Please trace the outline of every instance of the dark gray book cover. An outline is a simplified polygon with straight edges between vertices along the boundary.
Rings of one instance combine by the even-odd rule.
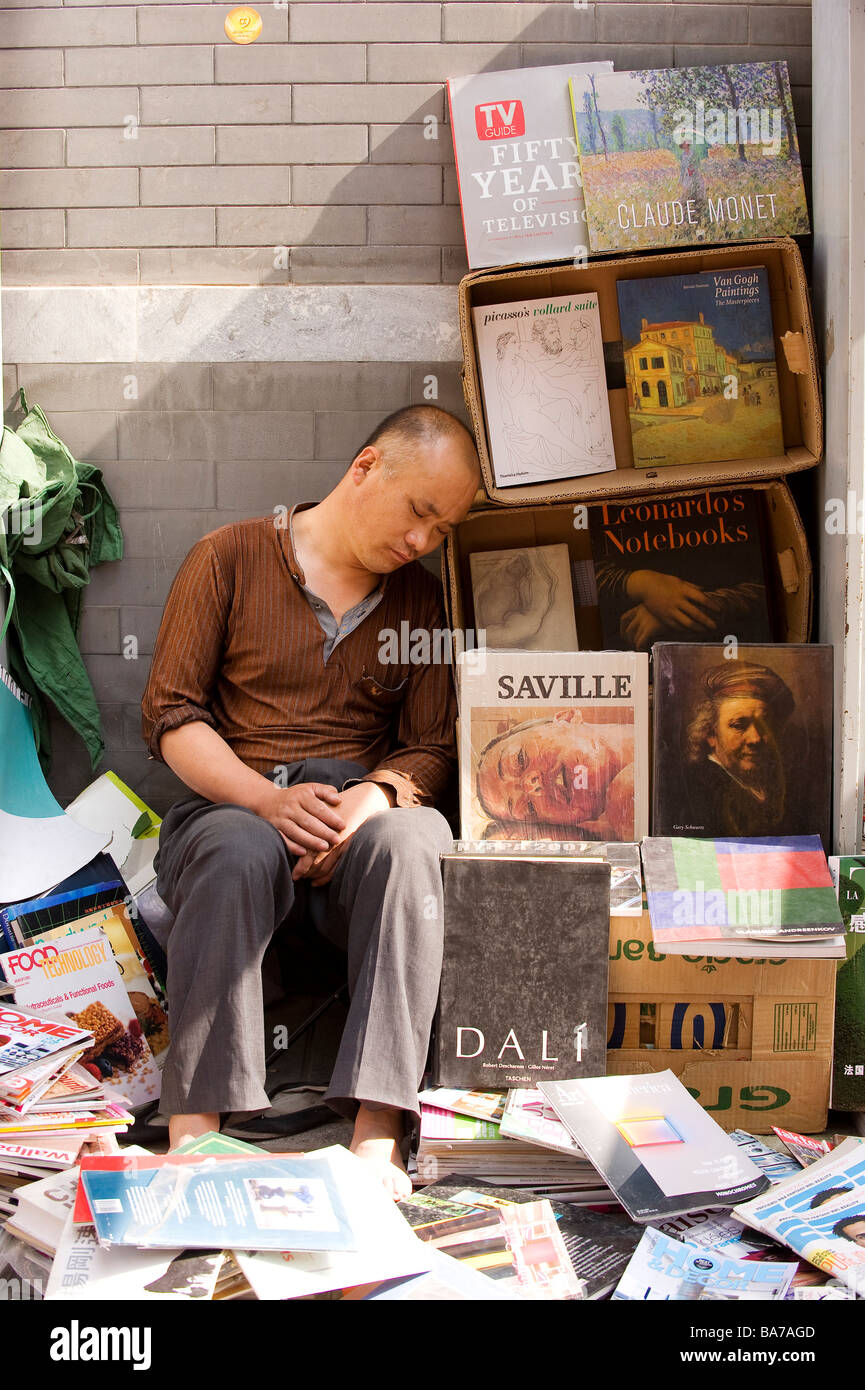
[[[453,854],[443,857],[444,899],[444,959],[434,1047],[434,1076],[436,1085],[499,1089],[557,1079],[605,1075],[606,1049],[610,869],[607,863],[558,859]]]

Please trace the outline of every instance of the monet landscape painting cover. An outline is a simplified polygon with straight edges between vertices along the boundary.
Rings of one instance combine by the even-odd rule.
[[[592,251],[625,251],[805,234],[810,230],[786,63],[778,61],[705,67],[575,75],[570,81],[573,114],[578,139],[589,240]]]

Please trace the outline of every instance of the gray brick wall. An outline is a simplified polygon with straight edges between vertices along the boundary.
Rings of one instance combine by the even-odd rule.
[[[780,58],[788,60],[807,176],[810,142],[810,5],[738,0],[514,3],[427,3],[291,0],[286,9],[262,2],[263,33],[256,45],[235,47],[223,35],[223,3],[89,4],[74,0],[0,0],[0,239],[3,281],[8,286],[255,285],[402,285],[454,284],[466,268],[443,80],[475,70],[610,58],[621,68]],[[86,595],[81,642],[102,712],[109,766],[162,811],[178,793],[177,780],[142,751],[138,710],[164,598],[182,556],[197,538],[222,523],[325,494],[374,420],[409,401],[422,401],[434,375],[440,404],[464,413],[455,362],[188,362],[97,362],[3,365],[4,406],[23,384],[73,450],[101,467],[119,508],[127,546],[124,561],[97,570]],[[64,802],[92,776],[80,741],[58,722],[52,785]],[[137,394],[129,400],[123,386],[134,375]]]
[[[617,67],[694,64],[781,56],[788,60],[806,167],[810,141],[810,5],[736,0],[626,0],[469,3],[354,3],[350,0],[290,0],[282,7],[262,3],[263,31],[255,45],[235,46],[224,36],[222,3],[124,4],[0,0],[3,50],[0,64],[0,164],[11,173],[0,186],[5,283],[163,282],[248,284],[273,282],[272,246],[291,243],[281,281],[450,283],[464,270],[451,145],[442,86],[446,77],[484,69],[612,57]],[[429,114],[440,123],[437,130],[423,124]]]

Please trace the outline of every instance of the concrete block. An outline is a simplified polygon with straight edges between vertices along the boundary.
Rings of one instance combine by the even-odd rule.
[[[673,44],[658,43],[553,45],[548,43],[527,41],[522,44],[523,66],[544,66],[554,64],[612,60],[619,70],[646,68],[674,67],[675,48]]]
[[[366,240],[366,212],[361,207],[257,207],[253,208],[217,208],[217,241],[219,245],[291,247],[301,243],[332,245],[364,244]]]
[[[336,29],[341,40],[371,42],[390,39],[399,34],[410,34],[416,41],[437,41],[441,36],[440,4],[430,3],[340,3],[338,13],[331,3],[309,3],[301,5],[292,4],[290,33],[293,43],[326,42],[332,38]]]
[[[64,132],[59,130],[23,130],[0,132],[0,167],[7,169],[34,169],[62,165],[64,157]]]
[[[124,459],[144,458],[158,460],[241,460],[294,459],[313,457],[313,414],[305,411],[255,412],[243,415],[221,411],[187,412],[142,411],[126,413],[119,421],[120,457]]]
[[[291,88],[286,85],[238,85],[211,86],[178,86],[143,88],[141,100],[141,125],[241,124],[262,125],[287,123],[291,118]]]
[[[121,637],[134,636],[138,646],[139,657],[152,654],[161,619],[162,608],[131,604],[123,604],[119,610],[119,626]]]
[[[176,207],[172,208],[136,208],[124,209],[108,208],[97,211],[70,210],[67,215],[68,242],[70,246],[109,247],[175,246],[179,245],[200,246],[213,245],[215,238],[215,222],[213,209]]]
[[[74,457],[83,462],[100,464],[117,459],[117,430],[116,417],[112,412],[78,411],[69,412],[55,411],[51,413],[49,421],[54,432],[65,444]],[[44,408],[43,402],[33,397]]]
[[[396,164],[444,164],[453,160],[453,149],[450,128],[443,122],[425,124],[375,124],[370,127],[370,145],[369,158],[371,163]]]
[[[291,248],[290,279],[297,284],[436,284],[440,277],[440,252],[436,246],[343,247],[304,247]]]
[[[220,83],[254,83],[327,81],[362,82],[366,80],[366,51],[363,44],[332,42],[320,44],[303,44],[291,43],[259,48],[257,41],[253,48],[231,44],[218,47],[215,52],[216,81]],[[343,38],[341,25],[334,26],[340,30],[334,37]]]
[[[47,411],[149,411],[210,410],[213,402],[211,367],[205,363],[179,363],[168,365],[145,363],[75,364],[36,364],[26,367],[28,387]]]
[[[379,424],[382,417],[379,411],[326,411],[315,414],[315,448],[314,455],[317,460],[343,463],[346,468],[368,437]]]
[[[595,6],[576,10],[570,0],[558,0],[558,3],[448,3],[443,5],[443,38],[448,42],[498,41],[502,43],[519,40],[530,36],[547,42],[591,42],[595,37]]]
[[[4,207],[61,208],[121,206],[136,206],[138,202],[138,172],[134,169],[72,169],[57,168],[49,170],[17,170],[7,173],[0,172],[0,202]]]
[[[258,362],[254,363],[222,363],[212,365],[214,397],[221,411],[339,410],[346,411],[378,410],[382,417],[406,403],[409,386],[409,368],[407,364],[377,363]]]
[[[220,126],[216,133],[217,161],[222,164],[269,165],[294,164],[357,164],[367,158],[367,127],[363,125],[287,125],[260,127],[251,130],[249,126]]]
[[[210,47],[174,46],[165,44],[161,46],[124,48],[83,48],[69,51],[66,55],[65,82],[67,86],[89,85],[93,86],[127,84],[136,86],[209,83],[213,81],[213,51]]]
[[[454,245],[442,247],[442,283],[458,283],[469,270],[465,246]]]
[[[469,75],[494,68],[503,70],[519,66],[519,48],[517,44],[506,46],[494,43],[435,43],[394,42],[369,45],[368,80],[372,82],[446,82],[448,78]]]
[[[290,202],[289,168],[276,166],[250,168],[224,165],[192,169],[175,167],[149,168],[141,170],[141,202],[143,206],[205,205],[210,206],[253,205],[265,203],[281,206]]]
[[[449,362],[433,362],[426,364],[412,364],[409,401],[413,404],[434,404],[454,414],[470,427],[462,389],[459,363]]]
[[[126,166],[209,165],[213,163],[215,141],[214,128],[206,126],[168,127],[137,127],[136,138],[125,138],[126,127],[110,129],[78,129],[67,132],[66,161],[68,165],[93,167]]]
[[[59,285],[129,285],[138,283],[138,253],[133,250],[94,250],[54,248],[49,255],[45,250],[2,250],[2,280],[4,286]]]
[[[0,52],[0,88],[48,88],[63,86],[63,54],[54,48],[24,50],[11,48]],[[5,43],[5,23],[3,37]]]
[[[348,88],[344,86],[296,84],[293,89],[293,120],[297,123],[372,123],[422,122],[429,113],[442,120],[444,113],[444,96],[440,86],[432,84],[393,84],[370,84]]]
[[[146,664],[138,660],[126,659],[119,654],[94,654],[88,656],[85,663],[98,700],[102,702],[140,702],[146,682]],[[104,568],[120,568],[116,565]]]
[[[437,166],[377,165],[295,166],[292,176],[293,198],[298,205],[343,204],[395,204],[399,205],[440,203],[442,187],[441,171]]]
[[[445,167],[443,171],[443,202],[446,204],[459,204],[460,200],[459,193],[459,185],[456,170],[454,166],[450,165]]]
[[[812,39],[812,14],[810,5],[779,4],[749,4],[750,32],[749,36],[751,44],[767,44],[800,45],[810,47]]]
[[[273,514],[276,507],[291,507],[296,501],[319,501],[333,488],[346,471],[346,463],[314,462],[309,460],[285,463],[272,460],[241,465],[235,462],[217,463],[217,492],[220,508],[245,511],[248,516]]]
[[[135,289],[129,286],[89,287],[62,286],[9,288],[4,291],[3,312],[4,350],[9,359],[19,364],[54,362],[106,362],[128,359],[136,354]]]
[[[89,600],[97,604],[113,606],[132,601],[145,605],[164,605],[177,566],[172,562],[148,559],[126,559],[97,566],[92,572],[88,588]],[[119,655],[113,662],[138,670],[141,663],[126,661]],[[121,690],[100,692],[104,698],[107,693],[123,698]],[[134,690],[127,693],[124,698],[138,698]]]
[[[85,600],[82,610],[82,617],[79,644],[81,651],[86,654],[100,654],[117,653],[120,649],[120,609],[116,606],[101,606],[90,604]]]
[[[220,5],[195,3],[191,4],[176,3],[172,4],[148,4],[138,7],[138,42],[142,45],[231,45],[223,24],[228,10]],[[260,10],[263,23],[261,32],[254,44],[284,44],[288,38],[288,12],[271,5],[263,5]],[[249,46],[244,45],[240,51],[249,51]]]
[[[369,208],[369,241],[371,245],[464,245],[462,222],[459,209],[451,206],[416,208],[380,207]]]
[[[597,39],[601,42],[628,42],[637,36],[651,35],[653,41],[675,43],[681,40],[689,44],[708,43],[748,43],[748,22],[750,6],[735,3],[706,5],[701,3],[673,5],[630,1],[629,3],[604,3],[597,6]]]
[[[120,518],[124,536],[124,556],[131,558],[152,558],[179,561],[200,538],[214,528],[209,520],[212,514],[207,510],[183,510],[166,509],[157,511],[123,510]]]
[[[96,125],[123,128],[129,117],[137,119],[139,112],[138,89],[133,87],[120,87],[74,88],[68,87],[41,90],[15,89],[0,91],[0,128],[11,129],[89,127]]]
[[[18,391],[17,367],[13,364],[4,363],[2,369],[2,401],[4,410],[6,409]]]
[[[62,247],[64,243],[64,216],[61,210],[50,210],[38,211],[23,209],[2,212],[0,216],[0,234],[2,238],[4,265],[9,250],[20,248],[27,250],[34,248]],[[7,283],[4,272],[4,283]]]
[[[3,44],[5,48],[69,48],[75,46],[95,48],[111,45],[135,44],[136,40],[136,15],[133,7],[102,5],[97,7],[52,9],[32,8],[5,15],[3,25]]]
[[[266,247],[233,247],[229,248],[199,247],[194,249],[178,248],[144,248],[140,254],[140,284],[145,285],[181,284],[190,285],[289,283],[289,268],[275,269],[273,249]]]
[[[211,459],[156,461],[146,455],[138,458],[126,460],[106,471],[106,481],[113,497],[119,508],[167,509],[205,507],[213,507],[216,503],[215,465]],[[133,586],[122,598],[123,602],[148,603],[145,599],[137,595]],[[150,602],[163,602],[161,598]]]

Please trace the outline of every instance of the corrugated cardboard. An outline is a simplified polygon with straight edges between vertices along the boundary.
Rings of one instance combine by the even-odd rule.
[[[442,550],[443,581],[451,629],[466,633],[475,629],[469,562],[471,552],[566,542],[572,561],[591,561],[589,530],[572,502],[507,508],[489,505],[473,510],[448,536]],[[774,589],[775,605],[780,621],[779,641],[806,642],[810,636],[812,605],[812,569],[804,527],[787,485],[778,478],[741,485],[764,493],[767,524],[767,556],[770,588]],[[603,647],[598,608],[578,608],[576,613],[580,648],[597,649]],[[676,490],[679,496],[705,490],[706,484]],[[635,495],[635,501],[651,495],[644,493]]]
[[[822,1131],[826,1125],[832,1064],[835,964],[832,960],[737,959],[722,955],[676,956],[659,953],[654,947],[648,913],[639,918],[611,918],[607,1072],[611,1074],[649,1073],[671,1068],[725,1130],[742,1127],[754,1133],[768,1133],[775,1124],[805,1133]]]
[[[575,266],[570,263],[476,271],[462,279],[459,292],[460,321],[464,358],[463,387],[479,450],[485,490],[494,503],[511,506],[566,500],[596,500],[642,492],[661,493],[702,484],[716,486],[777,477],[815,465],[822,457],[822,412],[815,340],[806,280],[797,244],[789,237],[776,240],[662,254],[655,253],[598,259]],[[489,453],[471,311],[475,306],[506,303],[524,299],[592,291],[597,292],[604,344],[621,341],[616,283],[619,279],[715,270],[764,264],[768,273],[775,337],[785,454],[776,457],[649,468],[634,468],[625,386],[608,391],[617,468],[612,472],[504,489],[495,484]]]

